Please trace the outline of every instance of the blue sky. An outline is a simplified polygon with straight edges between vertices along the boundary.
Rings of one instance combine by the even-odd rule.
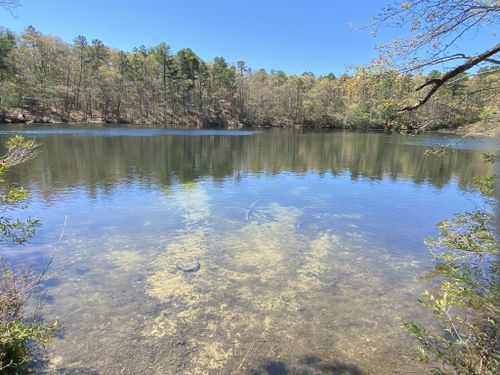
[[[296,75],[308,70],[316,74],[343,73],[347,66],[368,63],[376,54],[375,45],[382,40],[371,36],[369,30],[350,29],[349,24],[365,24],[389,1],[383,0],[360,0],[356,1],[326,0],[295,1],[291,0],[249,0],[245,1],[211,0],[53,0],[21,0],[22,6],[16,12],[18,17],[13,17],[5,12],[0,12],[0,25],[19,32],[31,25],[41,32],[56,35],[69,43],[80,33],[89,39],[98,38],[111,47],[128,50],[140,45],[153,46],[163,41],[171,45],[174,51],[188,46],[204,60],[211,60],[216,56],[222,56],[231,62],[243,59],[253,69],[263,68],[281,70]],[[395,37],[400,30],[390,30],[382,34],[382,38]],[[475,40],[473,45],[478,46],[491,44],[481,40]]]

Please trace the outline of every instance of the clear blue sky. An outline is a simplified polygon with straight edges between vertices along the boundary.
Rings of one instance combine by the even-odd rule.
[[[204,60],[211,60],[216,56],[223,56],[230,62],[244,60],[253,69],[274,69],[296,74],[311,70],[314,74],[341,73],[345,71],[346,66],[369,63],[376,54],[375,45],[381,40],[372,37],[369,30],[349,29],[348,24],[365,24],[389,1],[383,0],[309,0],[305,1],[293,0],[231,0],[42,0],[21,0],[22,7],[16,10],[17,18],[5,12],[0,12],[0,25],[19,33],[30,24],[42,33],[56,35],[69,43],[79,34],[84,35],[89,39],[98,38],[110,47],[128,50],[140,45],[153,46],[163,41],[171,45],[174,51],[188,46]],[[395,37],[399,30],[391,30],[382,37]],[[482,40],[474,42],[476,46],[483,44]]]

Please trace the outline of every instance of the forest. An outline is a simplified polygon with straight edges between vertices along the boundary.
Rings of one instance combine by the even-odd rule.
[[[243,60],[232,63],[220,56],[211,61],[204,61],[187,47],[176,52],[166,43],[151,47],[140,46],[129,52],[117,50],[96,39],[90,40],[79,34],[70,45],[55,36],[43,34],[30,26],[20,35],[5,29],[0,32],[0,122],[15,122],[126,123],[205,128],[274,127],[316,127],[400,130],[414,129],[424,125],[427,129],[450,128],[487,121],[489,114],[497,110],[498,105],[494,88],[498,83],[497,67],[482,68],[473,74],[461,73],[438,92],[426,106],[413,111],[402,111],[404,105],[414,102],[418,96],[415,88],[441,75],[437,70],[406,73],[395,69],[387,70],[374,65],[353,67],[340,76],[330,74],[320,77],[308,71],[300,75],[289,75],[282,71],[251,70]]]

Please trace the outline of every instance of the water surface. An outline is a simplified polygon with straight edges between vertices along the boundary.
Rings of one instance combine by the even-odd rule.
[[[63,239],[57,248],[44,288],[46,295],[43,311],[46,318],[59,317],[64,328],[47,348],[51,358],[44,371],[62,374],[379,374],[420,372],[416,365],[401,360],[411,347],[395,319],[425,317],[415,302],[425,283],[419,277],[431,262],[421,240],[434,232],[434,224],[461,210],[471,209],[481,201],[471,187],[473,176],[484,176],[491,172],[481,161],[481,152],[496,147],[490,140],[463,141],[440,157],[425,154],[429,147],[455,144],[457,139],[448,135],[406,136],[340,132],[282,130],[257,131],[194,131],[132,128],[94,128],[53,126],[4,126],[0,132],[1,143],[17,132],[37,139],[41,145],[39,157],[11,171],[6,179],[30,188],[32,195],[26,211],[17,213],[42,219],[43,226],[28,248],[4,250],[14,262],[22,260],[41,268],[50,257],[65,222]]]

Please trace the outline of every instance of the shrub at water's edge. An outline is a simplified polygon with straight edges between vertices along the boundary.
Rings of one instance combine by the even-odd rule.
[[[420,360],[431,361],[434,365],[431,372],[441,374],[466,374],[481,375],[498,374],[500,370],[500,327],[497,320],[499,309],[498,301],[499,291],[498,235],[495,230],[494,206],[496,202],[494,196],[496,176],[476,180],[477,187],[485,198],[484,206],[471,212],[456,214],[451,220],[438,223],[439,234],[436,238],[428,239],[426,243],[433,256],[435,268],[427,274],[432,281],[432,288],[423,292],[420,303],[431,311],[440,329],[428,329],[412,321],[404,321],[403,326],[419,342],[418,351]],[[492,163],[496,161],[495,155],[485,154],[485,161]]]
[[[28,314],[27,310],[37,292],[41,279],[41,275],[26,267],[21,266],[15,267],[9,264],[7,258],[2,258],[0,266],[0,374],[17,374],[26,371],[34,347],[38,344],[43,344],[49,340],[58,322],[48,323],[39,320],[37,314],[37,306],[34,307],[35,311]],[[35,228],[40,225],[38,220],[30,219],[25,220],[13,219],[8,216],[8,211],[14,208],[18,208],[28,197],[28,192],[21,188],[6,185],[4,181],[0,180],[1,185],[0,204],[0,245],[16,244],[23,245],[35,234]],[[35,142],[16,135],[7,142],[7,152],[0,160],[0,178],[10,168],[35,156],[37,146]]]

